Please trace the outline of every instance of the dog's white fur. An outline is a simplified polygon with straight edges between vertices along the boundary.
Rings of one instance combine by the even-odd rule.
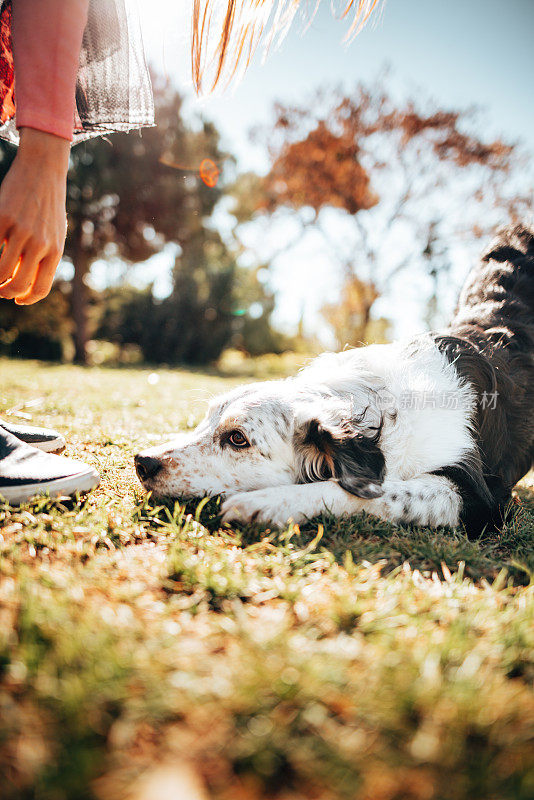
[[[258,521],[283,526],[291,520],[298,524],[326,510],[340,517],[364,511],[385,520],[428,525],[457,525],[462,501],[454,483],[444,476],[429,474],[445,465],[465,461],[473,449],[472,421],[476,398],[473,389],[460,379],[455,369],[430,337],[422,337],[417,343],[378,345],[320,356],[294,378],[244,386],[216,399],[197,429],[164,446],[145,451],[141,456],[157,460],[159,467],[154,477],[142,476],[144,487],[158,496],[176,497],[224,494],[225,498],[222,508],[224,520]],[[380,487],[370,483],[372,497],[358,497],[342,488],[337,479],[321,480],[320,457],[303,451],[298,435],[313,418],[332,430],[351,420],[360,435],[370,435],[381,422],[380,447],[385,459],[385,471]],[[241,431],[252,446],[236,450],[226,439],[231,431]]]

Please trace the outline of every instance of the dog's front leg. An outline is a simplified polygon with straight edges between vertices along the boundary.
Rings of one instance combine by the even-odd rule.
[[[304,484],[275,487],[236,494],[229,497],[222,505],[223,520],[227,522],[234,520],[249,522],[256,521],[281,527],[285,526],[290,520],[299,524],[324,512],[329,512],[338,517],[353,515],[364,511],[385,520],[397,523],[407,523],[436,526],[453,526],[459,523],[461,504],[461,498],[453,483],[443,476],[424,474],[408,480],[387,480],[382,484],[383,496],[375,499],[362,499],[348,493],[334,480]]]
[[[357,513],[360,508],[356,508],[358,502],[364,503],[343,490],[336,481],[323,481],[305,484],[287,485],[239,493],[229,496],[222,505],[222,518],[226,523],[235,520],[246,522],[259,522],[283,528],[289,521],[299,524],[327,510],[331,510],[333,514],[340,516],[345,513]],[[353,509],[348,511],[347,501]]]

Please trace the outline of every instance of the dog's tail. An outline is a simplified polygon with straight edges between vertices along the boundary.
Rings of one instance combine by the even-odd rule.
[[[483,255],[479,264],[471,271],[461,292],[451,328],[460,328],[465,325],[472,326],[502,344],[510,346],[534,346],[534,230],[519,225],[501,229],[488,250]]]

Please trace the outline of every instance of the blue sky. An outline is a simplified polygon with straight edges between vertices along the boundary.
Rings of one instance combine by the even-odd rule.
[[[444,107],[480,106],[482,110],[480,134],[521,142],[530,152],[534,152],[534,46],[534,0],[387,0],[373,23],[348,45],[343,40],[347,25],[333,18],[328,0],[324,0],[306,33],[297,20],[281,47],[270,52],[264,61],[260,52],[241,81],[228,90],[200,98],[194,97],[190,75],[189,42],[191,0],[139,0],[148,58],[157,69],[164,72],[189,95],[188,110],[214,120],[223,134],[223,144],[237,156],[240,169],[263,169],[267,164],[264,151],[250,143],[249,130],[270,120],[273,101],[300,102],[317,87],[342,85],[349,88],[360,80],[372,80],[387,63],[391,66],[398,88],[431,95]],[[316,318],[321,299],[332,289],[332,281],[319,261],[311,265],[308,254],[302,254],[305,264],[294,261],[278,264],[273,273],[273,285],[278,293],[278,321],[287,326],[303,306],[309,320]],[[409,336],[421,327],[416,310],[419,292],[414,284],[412,296],[405,298],[404,307],[413,306],[413,314],[404,314],[404,318],[413,320],[413,326],[395,332]],[[392,315],[386,300],[379,312]],[[163,269],[163,259],[154,263],[154,269]],[[455,288],[447,302],[452,305]]]

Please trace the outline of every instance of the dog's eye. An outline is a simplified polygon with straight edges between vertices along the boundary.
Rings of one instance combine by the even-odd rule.
[[[247,439],[242,432],[238,430],[234,430],[229,433],[227,440],[233,447],[240,449],[250,447],[250,444]]]

